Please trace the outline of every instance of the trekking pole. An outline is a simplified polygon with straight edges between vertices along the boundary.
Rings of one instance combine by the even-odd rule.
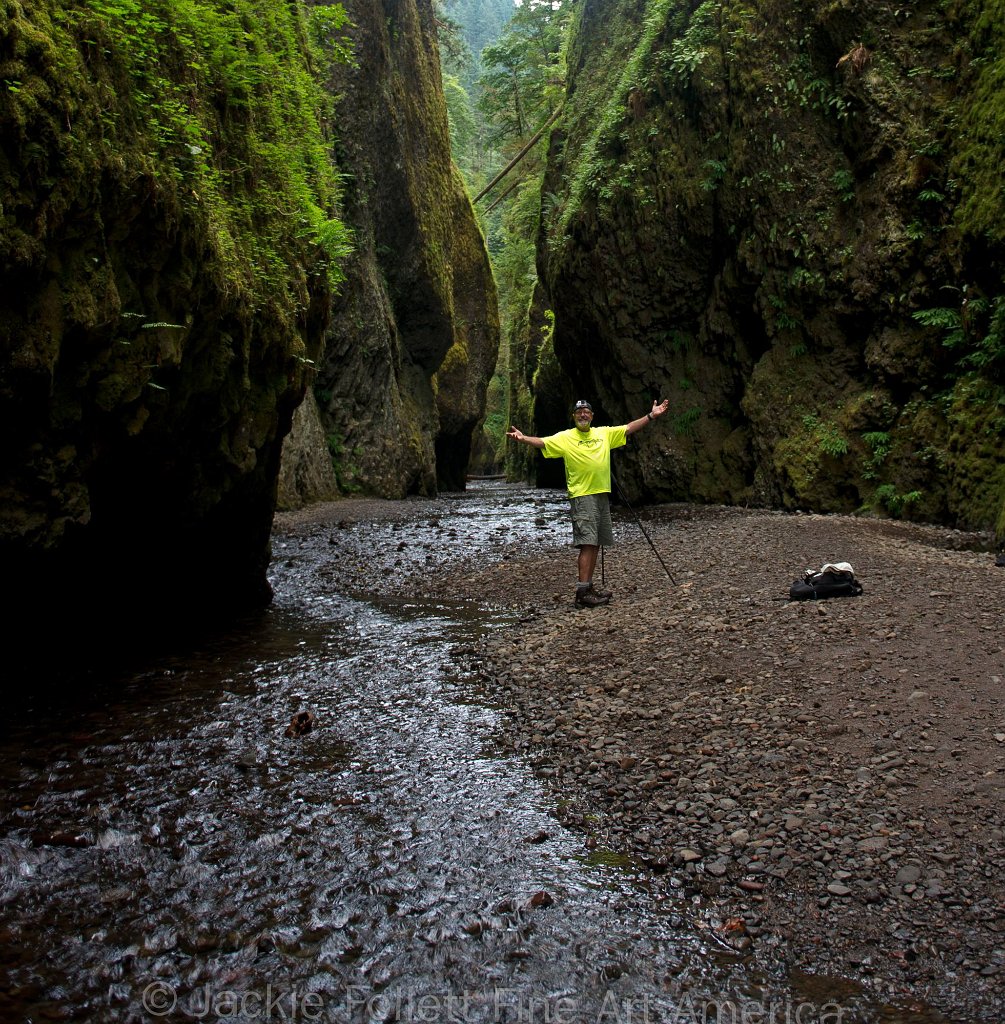
[[[677,583],[659,552],[653,542],[649,534],[629,502],[619,483],[612,473],[612,479],[621,499],[629,509],[641,531],[666,573],[672,585],[677,586]]]

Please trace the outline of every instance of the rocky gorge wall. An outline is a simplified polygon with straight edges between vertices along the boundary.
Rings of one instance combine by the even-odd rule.
[[[288,503],[317,500],[351,488],[392,495],[463,485],[471,432],[480,418],[498,341],[494,285],[469,202],[450,161],[431,6],[423,0],[353,3],[349,25],[340,7],[258,0],[131,3],[0,0],[0,251],[5,285],[0,298],[0,417],[5,439],[0,464],[0,548],[7,573],[8,622],[47,623],[60,630],[133,627],[155,635],[174,619],[257,606],[268,600],[269,535],[280,481]],[[297,409],[295,439],[280,470],[281,449]]]
[[[325,358],[312,389],[328,450],[306,443],[298,429],[287,442],[285,461],[332,463],[327,490],[283,488],[286,507],[352,490],[393,498],[463,488],[473,433],[484,415],[485,391],[494,368],[499,339],[496,294],[485,246],[460,176],[451,162],[446,107],[443,97],[432,5],[428,0],[352,0],[345,5],[352,23],[348,33],[355,56],[354,66],[337,68],[331,89],[340,96],[336,159],[344,178],[344,215],[354,231],[356,251],[347,266],[325,341]]]
[[[647,409],[653,397],[670,397],[672,416],[640,437],[620,459],[622,481],[632,496],[894,514],[1005,533],[1005,469],[1000,440],[1005,421],[1005,197],[1001,185],[1005,5],[995,0],[904,5],[856,0],[684,3],[665,0],[585,0],[577,9],[563,115],[552,135],[537,261],[555,327],[542,364],[555,357],[566,383],[538,389],[534,410],[538,434],[568,424],[568,400],[586,394],[599,406],[597,422],[626,420]]]
[[[346,235],[335,215],[337,184],[320,126],[321,93],[313,86],[306,22],[298,6],[269,0],[241,0],[225,7],[209,4],[81,5],[0,1],[0,252],[4,285],[0,298],[0,552],[5,569],[5,620],[15,641],[22,621],[51,638],[50,649],[79,625],[158,635],[176,613],[257,606],[269,598],[265,574],[281,444],[319,353]]]

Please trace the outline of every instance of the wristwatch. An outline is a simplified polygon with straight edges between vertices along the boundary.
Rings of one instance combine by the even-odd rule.
[[[654,415],[651,411],[646,414],[649,421],[651,421],[654,419]]]

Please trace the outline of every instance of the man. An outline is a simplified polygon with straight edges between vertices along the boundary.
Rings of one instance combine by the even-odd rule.
[[[564,458],[573,527],[573,546],[579,547],[578,580],[575,601],[577,607],[595,607],[609,603],[612,594],[593,587],[593,575],[600,547],[613,545],[609,500],[611,486],[610,449],[624,446],[628,437],[667,411],[669,403],[667,399],[660,403],[654,402],[650,412],[626,425],[615,427],[592,427],[593,406],[586,400],[577,400],[573,412],[574,428],[543,438],[525,435],[513,425],[507,433],[508,437],[542,450],[545,458]]]

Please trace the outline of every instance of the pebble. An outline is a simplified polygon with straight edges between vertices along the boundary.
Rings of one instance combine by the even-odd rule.
[[[923,871],[921,866],[917,864],[908,864],[899,869],[895,877],[895,881],[900,884],[915,883],[919,881],[923,876]]]

